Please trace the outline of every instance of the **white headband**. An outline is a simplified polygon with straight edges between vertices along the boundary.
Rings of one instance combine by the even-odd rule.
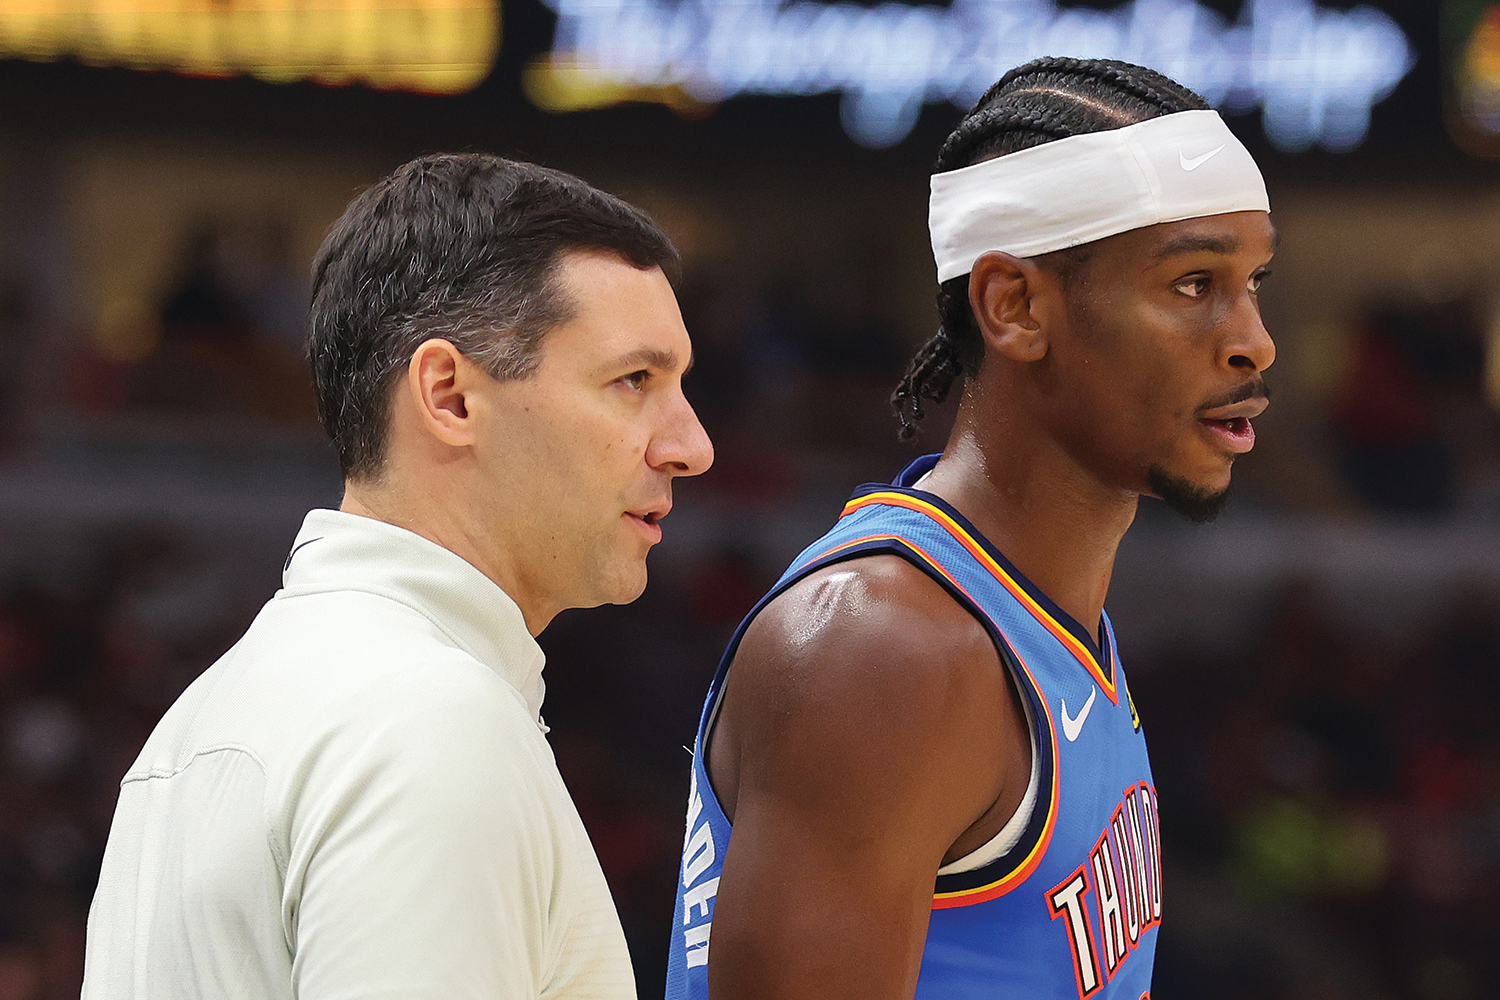
[[[1237,211],[1270,211],[1264,182],[1252,157],[1214,110],[1193,110],[1161,116],[1118,129],[1068,137],[931,177],[929,224],[939,282],[968,273],[982,253],[999,250],[1025,259],[1151,225]]]

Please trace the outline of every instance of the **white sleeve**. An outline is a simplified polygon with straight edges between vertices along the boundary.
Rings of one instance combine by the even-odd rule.
[[[554,893],[566,845],[559,851],[558,793],[566,794],[536,724],[504,685],[461,669],[434,686],[432,673],[371,694],[339,729],[311,748],[287,804],[283,923],[293,955],[293,990],[299,1000],[518,1000],[537,997],[546,983],[553,945]]]

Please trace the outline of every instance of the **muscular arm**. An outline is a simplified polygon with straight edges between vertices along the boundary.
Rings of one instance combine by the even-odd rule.
[[[980,846],[1001,827],[1022,799],[1030,765],[1029,737],[1011,683],[985,630],[936,583],[898,556],[876,556],[830,567],[797,584],[771,604],[752,625],[737,652],[709,750],[710,778],[734,825],[715,906],[709,972],[712,1000],[905,1000],[914,994],[938,866]]]

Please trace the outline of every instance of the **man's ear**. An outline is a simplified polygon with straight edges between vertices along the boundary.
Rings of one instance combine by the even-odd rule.
[[[1050,300],[1061,294],[1056,281],[1034,262],[999,251],[993,251],[980,256],[970,273],[969,292],[970,304],[977,324],[990,350],[1002,357],[1024,362],[1038,361],[1045,357],[1049,347],[1046,326],[1041,319],[1049,312]]]
[[[408,365],[405,389],[420,426],[436,440],[454,447],[472,446],[476,439],[476,429],[470,411],[477,369],[449,340],[434,337],[416,347]]]

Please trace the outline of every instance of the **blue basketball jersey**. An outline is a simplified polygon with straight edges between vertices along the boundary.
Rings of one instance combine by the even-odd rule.
[[[1023,577],[964,517],[938,497],[909,486],[937,462],[931,455],[912,464],[892,485],[867,485],[856,491],[834,528],[803,552],[736,630],[710,687],[696,739],[684,848],[668,968],[666,1000],[706,1000],[714,901],[731,827],[713,792],[703,762],[707,738],[731,660],[748,625],[769,601],[811,572],[834,563],[871,554],[898,554],[929,575],[985,625],[1028,706],[1039,760],[1037,802],[1022,837],[1007,853],[975,870],[936,876],[932,912],[916,993],[918,1000],[1148,998],[1162,903],[1157,800],[1138,718],[1128,692],[1107,615],[1101,624],[1102,646]]]

